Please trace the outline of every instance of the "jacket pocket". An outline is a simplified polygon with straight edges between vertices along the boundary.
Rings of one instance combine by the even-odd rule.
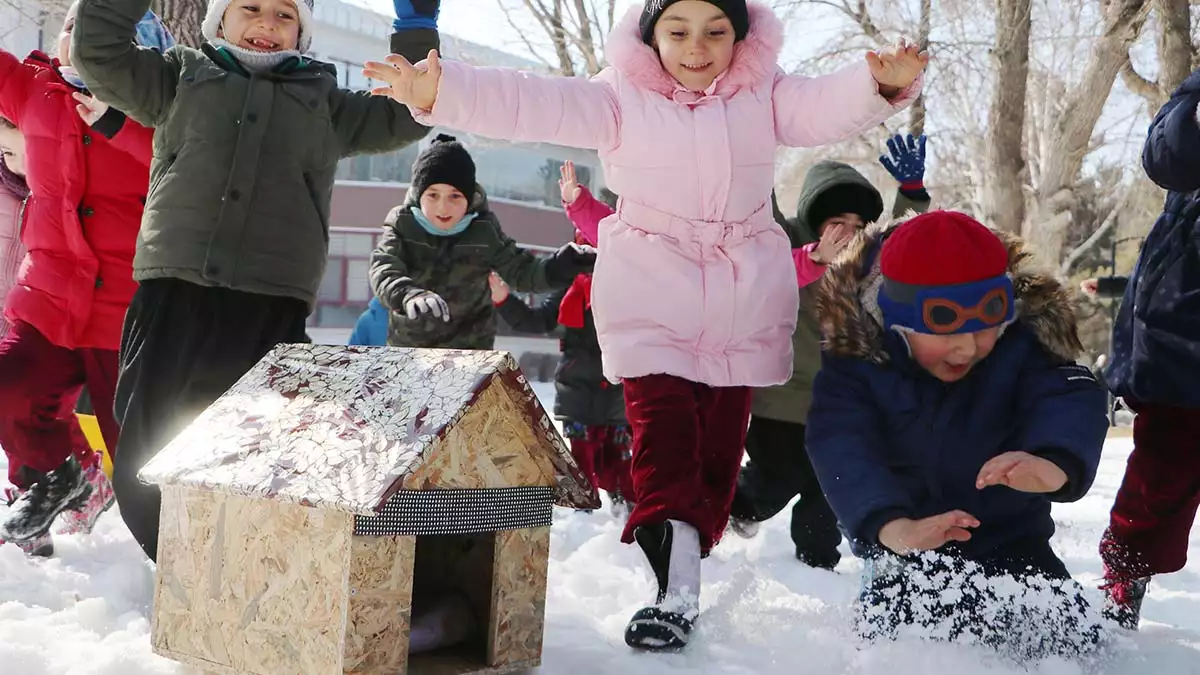
[[[321,226],[324,243],[328,247],[330,236],[329,227],[327,219],[320,208],[320,204],[310,172],[303,172],[303,179],[309,198],[310,204]]]
[[[161,169],[152,181],[147,192],[147,203],[161,184],[165,178],[171,171],[177,159],[177,155],[173,154],[163,160],[163,165]]]

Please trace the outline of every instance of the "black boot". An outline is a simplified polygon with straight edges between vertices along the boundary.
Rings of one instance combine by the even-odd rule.
[[[37,538],[47,533],[58,514],[67,509],[80,509],[84,507],[92,489],[91,485],[85,480],[83,471],[77,459],[73,455],[59,467],[34,484],[14,502],[9,511],[7,519],[0,527],[0,538],[14,542],[23,542]]]
[[[630,620],[625,633],[626,643],[631,647],[649,650],[679,649],[686,645],[695,620],[698,616],[700,575],[700,551],[698,534],[694,527],[679,521],[668,521],[664,523],[642,526],[635,529],[635,539],[644,552],[656,578],[658,589],[654,605],[639,610]]]

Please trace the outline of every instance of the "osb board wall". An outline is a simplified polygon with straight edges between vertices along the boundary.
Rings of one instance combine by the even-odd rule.
[[[386,536],[382,537],[354,536],[349,578],[350,597],[345,645],[344,672],[359,675],[388,675],[406,672],[409,647],[409,631],[416,544],[415,537]]]
[[[468,413],[442,438],[428,454],[425,463],[404,480],[403,489],[460,488],[485,488],[519,486],[554,486],[556,482],[552,460],[510,398],[501,382],[493,378],[490,385],[480,394]]]
[[[343,641],[348,601],[347,580],[351,556],[352,514],[180,488],[167,488],[163,493],[152,637],[155,652],[217,672],[275,675],[281,673],[342,674]]]
[[[496,666],[540,661],[544,628],[545,601],[548,567],[550,527],[536,528],[497,532],[492,584],[492,612],[493,618],[488,641],[488,665]]]

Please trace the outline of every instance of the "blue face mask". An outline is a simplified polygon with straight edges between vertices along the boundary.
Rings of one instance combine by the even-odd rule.
[[[477,213],[468,213],[457,223],[451,229],[442,229],[433,224],[418,206],[414,205],[411,208],[411,212],[418,223],[429,233],[436,236],[452,236],[460,234],[467,229],[472,222],[478,215]]]

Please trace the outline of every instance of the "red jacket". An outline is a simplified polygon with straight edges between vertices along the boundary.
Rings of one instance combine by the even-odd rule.
[[[77,115],[72,89],[57,72],[57,62],[36,51],[24,63],[0,49],[0,115],[14,122],[25,136],[27,181],[32,191],[25,209],[21,240],[28,250],[14,289],[8,295],[4,316],[31,324],[55,345],[70,349],[82,348],[119,349],[123,317],[137,285],[132,278],[132,261],[148,185],[153,132],[127,119],[111,140],[87,126]]]

